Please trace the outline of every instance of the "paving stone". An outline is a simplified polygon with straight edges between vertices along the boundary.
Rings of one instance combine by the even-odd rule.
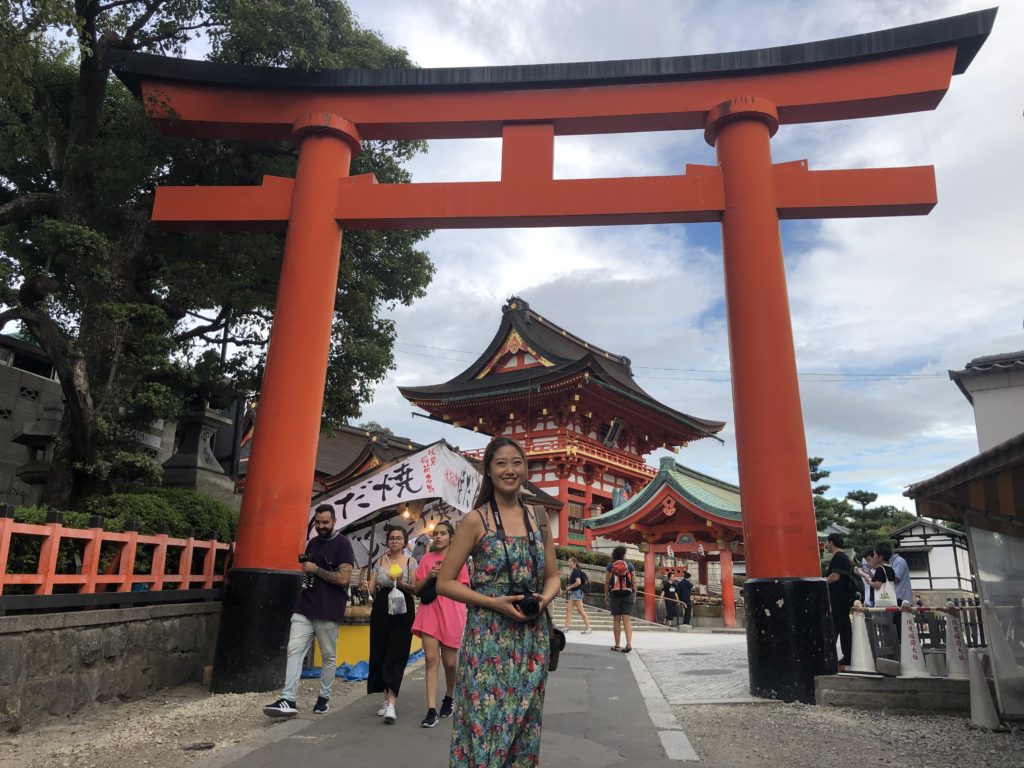
[[[746,643],[745,637],[737,637],[735,641],[718,642],[713,646],[688,646],[677,651],[656,650],[640,652],[642,658],[668,702],[673,705],[743,701],[761,701],[750,695]]]

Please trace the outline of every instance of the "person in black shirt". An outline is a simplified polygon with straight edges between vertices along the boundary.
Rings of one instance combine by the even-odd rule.
[[[844,540],[841,534],[833,533],[828,535],[828,548],[832,555],[829,566],[827,579],[834,631],[840,642],[842,657],[839,662],[841,667],[851,664],[852,636],[852,627],[849,613],[855,598],[853,586],[853,570],[852,561],[843,549]]]
[[[568,563],[572,569],[567,581],[566,592],[567,598],[566,616],[563,631],[569,631],[571,625],[572,613],[574,609],[579,613],[584,623],[584,629],[582,634],[589,634],[591,630],[589,618],[584,607],[584,575],[575,557],[569,557]]]
[[[693,585],[691,581],[691,575],[688,571],[684,571],[683,578],[677,581],[675,585],[677,598],[683,611],[683,617],[682,624],[688,626],[691,624],[692,612],[692,595]]]
[[[673,580],[671,572],[667,572],[664,576],[662,582],[661,596],[663,600],[665,609],[665,624],[670,627],[678,625],[678,617],[680,606],[678,599],[676,584],[675,580]]]
[[[335,530],[336,520],[333,506],[323,503],[315,509],[314,524],[317,536],[306,543],[304,560],[302,564],[303,586],[296,602],[290,624],[285,685],[280,699],[262,708],[269,717],[291,717],[298,713],[295,700],[303,659],[308,652],[315,635],[321,652],[322,661],[319,696],[313,710],[317,715],[328,712],[332,686],[335,675],[336,648],[340,623],[344,617],[351,575],[355,560],[353,547],[348,538]]]

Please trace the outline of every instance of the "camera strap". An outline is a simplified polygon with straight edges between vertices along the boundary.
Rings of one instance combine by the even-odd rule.
[[[510,560],[507,545],[507,535],[504,528],[496,500],[492,497],[490,501],[490,506],[495,523],[496,535],[502,543],[506,554],[506,565],[510,584],[513,583]],[[538,576],[537,555],[537,545],[536,541],[537,535],[531,526],[526,506],[520,502],[528,543],[534,579],[536,581]]]

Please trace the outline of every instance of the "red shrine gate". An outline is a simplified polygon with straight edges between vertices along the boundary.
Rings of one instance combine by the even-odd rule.
[[[152,219],[185,228],[288,228],[281,277],[239,534],[236,561],[225,599],[213,688],[222,691],[266,690],[278,684],[296,575],[294,560],[303,540],[322,404],[343,229],[507,227],[721,221],[734,405],[749,581],[745,585],[751,689],[756,696],[813,701],[813,675],[836,670],[826,587],[821,579],[778,221],[782,219],[925,214],[937,201],[932,167],[810,171],[804,161],[773,165],[769,141],[781,124],[880,116],[936,108],[954,75],[963,73],[991,30],[995,9],[916,25],[816,43],[734,53],[629,61],[460,69],[308,72],[241,67],[134,54],[111,54],[115,72],[144,102],[148,115],[168,134],[242,140],[294,140],[300,148],[295,179],[270,178],[253,188],[158,188]],[[718,154],[718,166],[688,166],[684,174],[662,177],[552,180],[554,135],[701,129]],[[503,137],[501,181],[390,185],[348,175],[350,161],[364,139],[495,138]]]

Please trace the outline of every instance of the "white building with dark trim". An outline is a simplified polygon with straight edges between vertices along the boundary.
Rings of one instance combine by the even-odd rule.
[[[973,597],[976,590],[971,567],[966,534],[925,519],[921,518],[889,534],[896,543],[895,548],[907,561],[914,593],[921,595],[927,605],[940,605],[944,603],[946,598],[957,597]]]

